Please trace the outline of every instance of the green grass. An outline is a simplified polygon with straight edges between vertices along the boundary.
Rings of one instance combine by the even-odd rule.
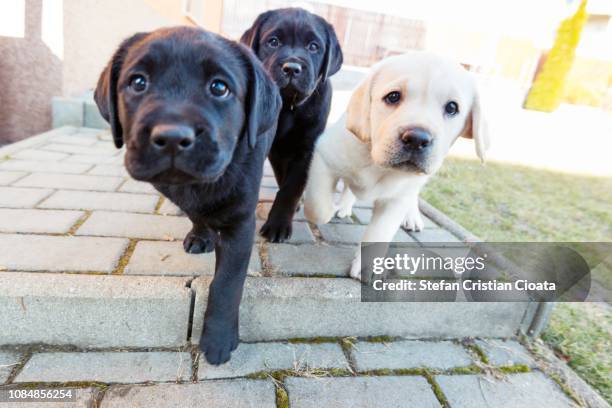
[[[601,393],[606,400],[612,403],[612,383],[611,379],[612,365],[612,343],[611,339],[612,325],[612,317],[607,308],[596,304],[560,303],[556,305],[556,309],[553,315],[549,326],[542,336],[543,340],[553,348],[561,358],[565,359],[570,367]]]
[[[516,242],[537,241],[541,242],[570,241],[612,242],[612,178],[593,177],[567,174],[502,163],[489,163],[484,166],[475,161],[456,158],[448,158],[441,170],[428,184],[422,195],[428,202],[481,238],[490,242]],[[556,306],[549,326],[542,337],[575,371],[612,403],[612,364],[611,351],[612,315],[608,306],[584,303],[563,303]],[[607,259],[608,268],[593,278],[611,289],[612,278],[610,271],[611,256]]]
[[[490,242],[539,241],[612,241],[612,179],[572,175],[501,163],[488,163],[484,166],[475,161],[453,158],[448,158],[442,168],[426,187],[422,195],[428,202],[477,235]]]

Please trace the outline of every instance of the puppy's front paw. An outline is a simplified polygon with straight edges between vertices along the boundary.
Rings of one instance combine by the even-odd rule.
[[[205,323],[204,331],[201,337],[199,347],[209,364],[216,365],[222,364],[230,360],[232,351],[238,347],[239,339],[238,327],[229,327],[222,330],[218,329],[209,329],[209,326]]]
[[[278,243],[283,242],[287,240],[291,237],[292,233],[292,221],[283,219],[269,218],[266,222],[262,227],[260,231],[260,235],[267,239],[269,242]]]
[[[424,222],[422,216],[418,210],[408,214],[403,221],[402,226],[406,230],[418,232],[424,230]]]
[[[336,213],[337,217],[340,218],[350,217],[352,214],[352,205],[342,205],[342,204],[338,206]]]
[[[196,234],[193,229],[186,235],[183,244],[184,250],[188,253],[196,254],[212,252],[215,247],[215,239],[213,231],[208,230],[203,234]]]

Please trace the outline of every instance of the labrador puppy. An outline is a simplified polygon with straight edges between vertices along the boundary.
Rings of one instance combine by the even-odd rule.
[[[353,93],[345,114],[323,134],[316,147],[305,195],[305,214],[308,220],[316,224],[327,223],[336,214],[341,217],[350,216],[356,198],[375,201],[372,218],[361,242],[390,242],[402,223],[407,230],[420,231],[424,226],[418,207],[418,195],[425,183],[440,167],[451,145],[460,136],[474,139],[477,155],[483,161],[489,142],[486,125],[482,117],[480,99],[473,77],[460,65],[429,53],[417,51],[385,59],[376,65]],[[351,277],[361,279],[361,260],[359,251],[351,267]],[[338,206],[334,205],[334,192],[338,180],[343,180],[344,188]]]
[[[250,50],[242,45],[200,29],[181,27],[136,34],[122,43],[101,75],[95,93],[95,100],[102,115],[110,124],[115,146],[126,145],[125,166],[134,179],[148,182],[185,212],[194,225],[184,240],[184,249],[191,254],[215,250],[216,258],[215,276],[211,284],[200,347],[209,363],[218,364],[228,361],[231,353],[238,345],[238,323],[239,305],[253,242],[255,223],[255,211],[264,162],[274,135],[281,102],[277,87]]]
[[[260,232],[270,242],[282,242],[291,237],[293,217],[303,193],[316,140],[323,131],[329,114],[332,94],[332,87],[328,79],[340,69],[343,59],[341,50],[333,27],[322,18],[299,8],[285,8],[266,12],[258,16],[255,22],[242,36],[240,41],[253,49],[279,87],[283,102],[276,134],[269,158],[279,189],[267,219]]]

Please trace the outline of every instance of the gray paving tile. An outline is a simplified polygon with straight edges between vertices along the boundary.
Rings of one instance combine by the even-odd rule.
[[[470,366],[472,360],[464,348],[449,341],[442,341],[436,342],[426,341],[408,340],[383,343],[357,342],[351,353],[355,362],[356,370],[365,371],[379,369],[405,369],[425,367],[444,370],[456,367]]]
[[[24,188],[12,187],[0,187],[0,207],[11,208],[29,208],[33,207],[42,200],[53,192],[53,190],[49,189]]]
[[[189,276],[204,275],[214,275],[215,267],[215,257],[214,252],[203,254],[189,254],[184,251],[182,241],[171,242],[157,241],[140,241],[136,246],[124,273],[132,275],[185,275]],[[257,247],[254,247],[251,254],[251,259],[249,265],[249,272],[252,274],[258,274],[261,270],[261,262],[258,253]]]
[[[191,221],[184,217],[166,216],[116,212],[100,211],[94,211],[81,227],[77,230],[76,235],[135,238],[159,240],[172,240],[176,239],[182,241],[192,227]]]
[[[168,408],[201,407],[204,403],[206,408],[276,408],[276,397],[274,384],[270,381],[260,380],[227,380],[225,381],[211,381],[194,384],[159,384],[152,386],[127,386],[123,385],[110,387],[106,392],[101,404],[101,408],[122,408],[126,407],[145,408],[161,406]]]
[[[160,382],[171,381],[188,381],[191,376],[191,357],[189,353],[169,352],[50,352],[36,354],[32,356],[15,379],[15,383],[24,382],[78,382],[93,381],[109,383],[139,383],[156,381]]]
[[[0,208],[0,232],[19,233],[65,233],[69,232],[71,228],[85,213],[81,211],[51,210],[25,209],[14,209]]]
[[[135,194],[108,192],[99,192],[68,190],[59,190],[52,195],[37,206],[40,208],[65,209],[98,210],[133,212],[152,213],[156,207],[159,197],[155,195],[141,194]]]
[[[241,343],[237,349],[233,352],[231,360],[227,363],[220,366],[213,366],[207,363],[203,356],[200,357],[198,379],[207,379],[240,377],[263,371],[271,371],[283,369],[301,371],[307,371],[317,368],[348,368],[348,364],[340,346],[336,343],[308,344],[264,343]]]
[[[544,407],[554,408],[559,407],[573,407],[574,405],[552,380],[548,379],[540,371],[522,374],[512,374],[498,380],[471,375],[436,376],[436,379],[449,402],[450,406],[459,408],[464,407],[497,407],[502,408],[531,407],[535,408]]]
[[[292,408],[349,407],[367,408],[432,407],[439,407],[440,405],[429,385],[423,377],[413,376],[396,377],[392,376],[379,377],[295,378],[296,377],[287,378],[285,383],[288,389],[289,403]]]
[[[11,248],[11,251],[0,251],[0,265],[8,270],[23,271],[49,271],[53,272],[84,271],[112,272],[128,244],[128,239],[60,236],[51,236],[16,234],[0,234],[0,248]]]

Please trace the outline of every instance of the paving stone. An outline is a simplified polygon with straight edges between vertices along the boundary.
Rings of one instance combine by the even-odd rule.
[[[259,201],[268,201],[270,202],[274,201],[276,194],[278,190],[275,188],[260,187],[259,197]]]
[[[370,209],[358,208],[353,208],[352,212],[358,219],[360,223],[365,224],[369,224],[371,220],[372,214],[372,210]]]
[[[118,177],[95,176],[87,175],[59,174],[34,173],[29,175],[15,183],[14,186],[25,187],[35,187],[65,189],[101,191],[113,191],[122,183],[122,178]]]
[[[118,176],[127,177],[128,175],[127,170],[123,167],[115,165],[107,164],[98,164],[93,167],[87,174],[95,175],[112,176]]]
[[[350,268],[351,262],[355,255],[355,249],[336,246],[322,245],[298,245],[279,244],[275,245],[269,245],[268,252],[268,256],[271,266],[277,270],[279,274],[288,275],[325,275],[348,276],[348,272]]]
[[[48,271],[52,272],[83,271],[112,272],[115,268],[129,241],[127,239],[61,236],[50,236],[15,234],[0,234],[0,248],[10,248],[10,251],[4,250],[0,251],[0,265],[8,270],[25,271]]]
[[[292,227],[292,234],[290,239],[285,242],[289,243],[294,244],[315,243],[316,241],[314,236],[307,223],[303,222],[293,222]]]
[[[53,190],[47,189],[21,188],[13,187],[0,187],[0,207],[17,208],[24,208],[33,207],[43,199],[51,194]]]
[[[94,211],[81,227],[77,230],[76,235],[136,238],[147,239],[170,240],[176,239],[182,241],[187,233],[191,230],[192,224],[187,218],[183,217],[138,214],[134,213],[109,212],[105,211]]]
[[[68,125],[73,126],[83,126],[83,101],[78,98],[56,96],[52,98],[51,104],[52,106],[52,127],[54,128]]]
[[[338,223],[330,223],[326,224],[320,225],[317,226],[324,240],[333,243],[356,244],[360,243],[366,230],[367,226],[363,225],[358,225]],[[416,242],[412,238],[401,229],[399,229],[393,238],[393,242]]]
[[[86,100],[84,103],[84,112],[83,121],[83,125],[91,128],[104,129],[110,128],[108,122],[102,117],[96,104],[91,101]]]
[[[182,211],[173,203],[169,200],[169,199],[165,198],[158,212],[162,215],[170,215],[179,216],[184,215]]]
[[[184,251],[182,241],[173,242],[155,241],[140,241],[136,246],[124,273],[132,275],[186,275],[190,276],[201,275],[214,275],[215,265],[215,256],[214,252],[203,254],[189,254]],[[261,262],[259,256],[257,247],[254,247],[252,251],[249,266],[249,273],[259,273],[261,270]]]
[[[237,349],[233,352],[231,360],[227,363],[220,366],[214,366],[207,363],[204,357],[200,355],[198,377],[200,379],[208,379],[240,377],[257,372],[287,369],[299,371],[307,371],[314,368],[348,368],[348,364],[339,343],[307,344],[265,343],[241,343]]]
[[[522,364],[531,367],[536,367],[536,363],[528,351],[521,344],[514,340],[483,339],[485,340],[477,340],[476,343],[484,352],[488,359],[490,364],[497,366],[506,366]]]
[[[271,188],[278,189],[278,185],[275,178],[272,176],[264,176],[263,178],[262,176],[261,186]]]
[[[285,382],[289,397],[289,405],[293,408],[347,407],[362,408],[423,407],[441,407],[427,381],[423,377],[415,376],[385,376],[383,377],[349,377],[299,378],[293,377],[287,378]]]
[[[33,160],[38,161],[50,161],[54,162],[59,161],[68,157],[69,155],[66,153],[47,151],[32,149],[25,149],[11,155],[12,160],[13,159]]]
[[[69,135],[60,135],[50,138],[50,141],[56,143],[77,145],[84,146],[91,146],[99,140],[95,134],[85,133],[77,133]]]
[[[72,144],[54,143],[50,143],[41,147],[42,150],[56,152],[85,155],[104,156],[112,156],[116,155],[117,151],[112,146],[108,145],[108,147],[99,147],[81,146]]]
[[[61,190],[56,192],[44,201],[37,207],[42,208],[67,209],[98,210],[134,212],[152,213],[156,207],[159,197],[155,195],[141,194],[135,194],[108,192],[96,192],[65,190]]]
[[[21,354],[13,352],[0,352],[0,385],[6,382],[14,367],[19,363],[23,356]]]
[[[497,407],[501,408],[530,407],[571,407],[575,406],[553,381],[548,379],[540,371],[531,373],[506,375],[503,379],[498,380],[471,375],[436,376],[437,381],[452,407]]]
[[[1,171],[0,174],[0,185],[8,185],[19,179],[23,177],[28,173],[24,172],[4,171],[3,171]],[[0,165],[5,162],[0,161]]]
[[[40,233],[68,233],[71,227],[85,214],[81,211],[51,210],[25,209],[12,209],[0,208],[0,232]]]
[[[190,379],[192,370],[191,357],[189,353],[183,352],[52,352],[35,354],[31,357],[15,380],[16,383],[23,382],[78,382],[93,381],[109,383],[139,383],[157,381],[186,381]]]
[[[461,242],[459,239],[449,232],[443,229],[427,229],[427,228],[422,231],[418,232],[409,232],[409,236],[410,235],[420,243],[454,243]]]
[[[122,408],[126,407],[139,408],[148,408],[155,407],[174,408],[197,407],[204,406],[208,408],[276,408],[276,396],[274,384],[270,381],[264,380],[227,380],[225,381],[210,381],[193,384],[159,384],[152,386],[131,386],[119,385],[108,388],[101,403],[101,408]]]
[[[122,164],[118,161],[116,156],[107,156],[87,155],[75,154],[62,161],[64,163],[70,163],[93,164]]]
[[[89,164],[70,163],[62,162],[49,162],[29,160],[9,160],[4,162],[0,162],[0,170],[16,170],[28,172],[54,173],[77,174],[85,173],[93,165]]]
[[[187,336],[191,299],[191,291],[186,286],[188,278],[166,277],[112,276],[93,275],[5,272],[0,274],[0,328],[0,344],[17,344],[40,343],[59,345],[73,345],[84,348],[119,347],[176,347],[184,345]]]
[[[470,366],[472,360],[464,348],[449,341],[432,342],[407,340],[382,343],[360,342],[356,344],[351,353],[355,362],[355,366],[358,371],[364,371],[378,369],[396,369],[425,367],[444,370],[456,367]]]
[[[528,303],[510,302],[501,303],[485,302],[476,303],[472,302],[361,302],[360,284],[354,280],[345,278],[247,277],[240,312],[240,334],[243,341],[262,341],[286,339],[289,332],[292,337],[345,336],[372,336],[385,335],[411,338],[512,337],[520,326]],[[211,277],[201,276],[193,281],[191,287],[196,293],[193,326],[192,344],[198,342],[201,331]]]
[[[120,188],[119,191],[123,192],[134,193],[156,194],[160,194],[155,189],[150,183],[142,182],[137,181],[132,179],[128,179]]]

